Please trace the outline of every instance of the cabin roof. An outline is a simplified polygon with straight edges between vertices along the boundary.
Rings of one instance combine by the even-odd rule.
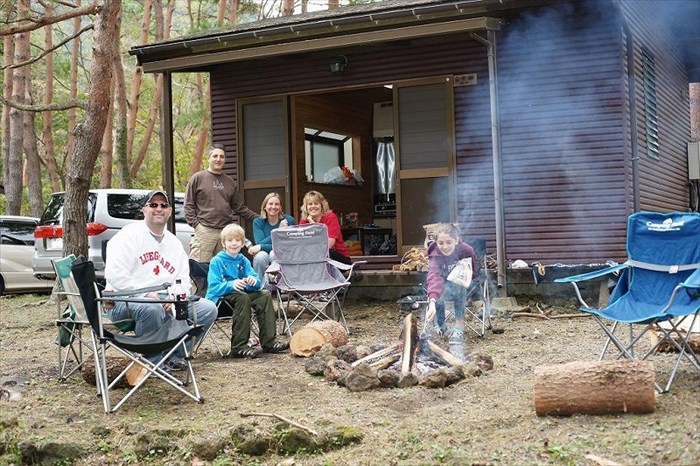
[[[240,60],[334,48],[353,44],[352,37],[358,44],[399,39],[416,34],[433,35],[450,32],[500,28],[500,23],[495,17],[507,11],[556,3],[560,0],[385,0],[380,2],[361,4],[240,24],[234,27],[204,31],[189,35],[132,47],[128,53],[135,56],[145,72],[206,71],[210,66]],[[674,14],[660,20],[668,22],[683,52],[690,82],[700,82],[700,28],[696,27],[700,19],[700,0],[674,0]]]

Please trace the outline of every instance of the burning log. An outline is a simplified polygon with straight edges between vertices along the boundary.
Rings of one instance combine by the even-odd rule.
[[[447,351],[443,349],[433,342],[428,340],[428,346],[436,355],[447,363],[454,367],[462,366],[464,362]]]
[[[291,353],[297,356],[308,357],[314,355],[324,344],[329,343],[336,347],[347,344],[348,338],[344,328],[341,323],[331,320],[325,320],[311,322],[293,334],[290,340],[290,349]]]
[[[398,351],[398,345],[394,345],[375,352],[353,362],[351,366],[355,367],[362,363],[371,361],[375,359],[381,358],[393,352]]]
[[[401,372],[405,375],[411,371],[417,350],[417,345],[419,338],[417,327],[417,318],[413,313],[409,313],[404,319],[401,337],[402,343],[402,352],[401,359],[402,363],[401,368]]]
[[[552,415],[591,414],[638,413],[650,413],[654,411],[655,396],[653,364],[637,360],[622,360],[618,361],[578,361],[559,365],[535,367],[534,397],[535,409],[538,416]]]

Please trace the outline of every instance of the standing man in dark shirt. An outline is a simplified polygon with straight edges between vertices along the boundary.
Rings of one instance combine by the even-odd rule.
[[[184,209],[187,223],[194,228],[194,235],[191,245],[190,258],[200,262],[209,262],[214,255],[222,249],[220,238],[220,232],[227,225],[234,222],[234,217],[239,216],[251,221],[260,216],[245,205],[234,181],[231,177],[223,172],[226,155],[222,144],[213,144],[209,153],[209,169],[198,172],[190,178],[186,190]]]

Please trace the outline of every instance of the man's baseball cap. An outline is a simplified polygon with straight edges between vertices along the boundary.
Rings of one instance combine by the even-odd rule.
[[[168,204],[170,204],[170,202],[167,193],[163,190],[152,190],[145,195],[142,201],[142,206],[145,206],[151,202],[154,196],[159,194],[163,196]]]

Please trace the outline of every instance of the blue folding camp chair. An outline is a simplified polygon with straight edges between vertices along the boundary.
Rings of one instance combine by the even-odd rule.
[[[613,344],[616,351],[615,357],[635,358],[642,342],[641,337],[652,328],[661,334],[657,342],[641,353],[640,359],[649,359],[661,344],[670,344],[679,351],[664,387],[656,383],[657,390],[662,393],[669,391],[680,362],[684,357],[700,371],[700,360],[688,343],[690,332],[682,332],[679,327],[683,321],[690,320],[692,329],[700,311],[700,213],[666,213],[640,212],[628,216],[627,247],[628,260],[624,263],[593,272],[554,280],[558,283],[572,283],[582,306],[579,310],[592,314],[608,337],[600,357],[604,358]],[[620,274],[618,281],[610,296],[607,306],[599,309],[588,305],[582,297],[578,282],[599,278],[612,273]],[[624,338],[616,336],[615,332],[621,323],[629,325],[629,336]],[[639,334],[634,334],[634,325],[642,326]],[[614,322],[610,329],[604,319]]]

